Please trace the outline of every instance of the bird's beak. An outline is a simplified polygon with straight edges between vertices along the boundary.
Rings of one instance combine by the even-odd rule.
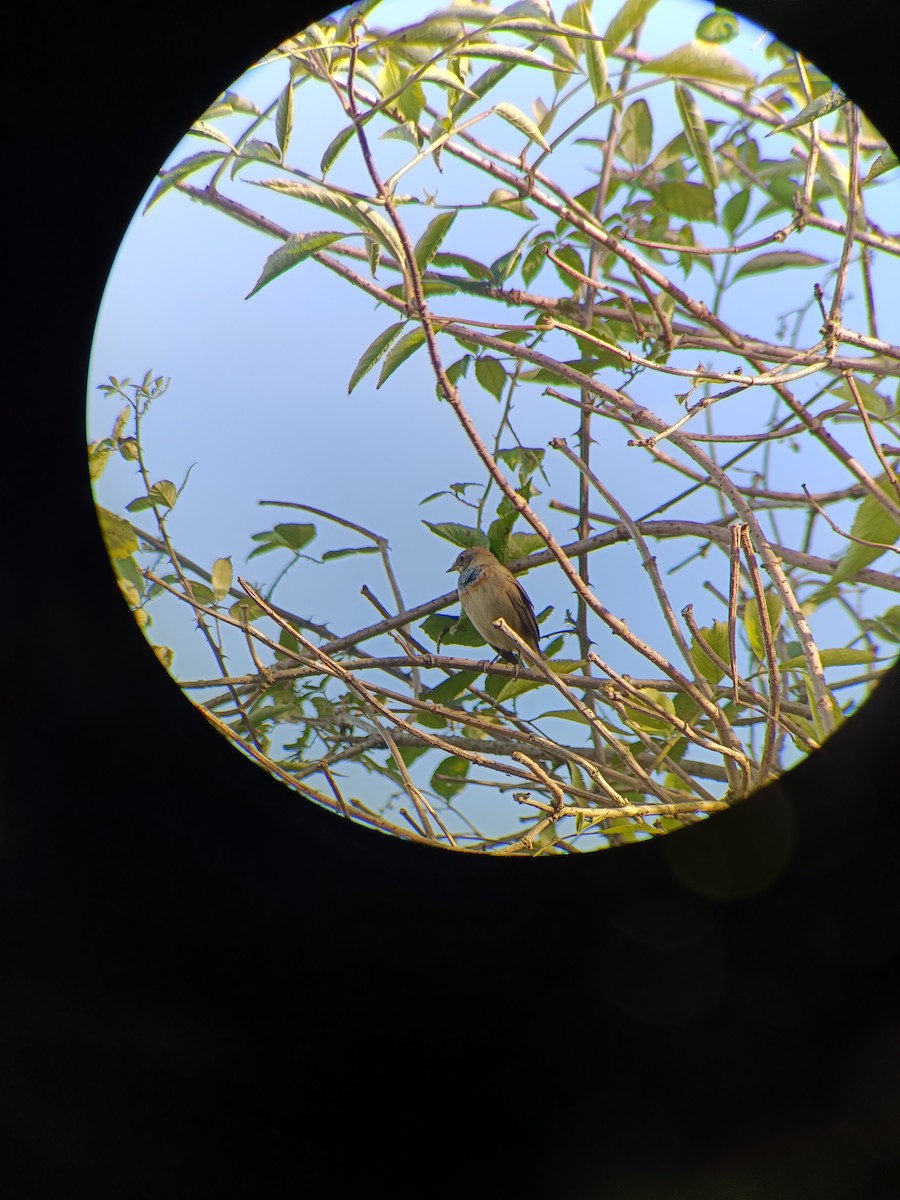
[[[455,569],[455,566],[450,566],[445,573],[453,573]]]

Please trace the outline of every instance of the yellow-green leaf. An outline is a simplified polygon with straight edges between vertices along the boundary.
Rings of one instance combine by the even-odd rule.
[[[643,65],[642,70],[677,78],[685,78],[718,83],[746,90],[754,86],[756,81],[751,71],[719,45],[705,41],[695,40]]]
[[[233,569],[230,557],[215,559],[211,575],[211,580],[214,597],[217,602],[222,600],[228,593],[231,587],[233,578]]]
[[[693,93],[683,84],[676,84],[675,91],[676,102],[686,136],[692,152],[700,168],[707,185],[714,190],[718,187],[719,178],[717,165],[708,136],[705,121]]]
[[[129,522],[123,518],[98,505],[97,512],[101,530],[108,553],[112,559],[126,558],[138,550],[138,541],[135,533]]]

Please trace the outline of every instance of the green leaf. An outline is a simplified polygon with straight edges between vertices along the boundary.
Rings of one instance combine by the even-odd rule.
[[[796,250],[779,250],[759,254],[743,263],[734,274],[732,282],[744,276],[774,271],[787,267],[810,267],[823,265],[827,260],[816,255]]]
[[[510,123],[532,141],[536,142],[543,149],[549,153],[551,147],[538,127],[528,116],[515,106],[503,101],[492,109],[493,113]]]
[[[693,221],[716,221],[715,205],[715,194],[705,185],[676,181],[668,181],[659,184],[656,190],[656,202],[661,211]]]
[[[507,374],[500,361],[490,355],[485,355],[476,359],[475,366],[475,375],[481,386],[498,400],[500,400],[507,381]]]
[[[715,653],[727,664],[730,658],[728,623],[715,621],[712,626],[701,628],[699,632]],[[696,668],[708,682],[715,685],[726,673],[718,667],[695,638],[692,642],[691,657]]]
[[[739,33],[739,25],[736,17],[730,12],[717,9],[714,13],[708,15],[698,24],[696,35],[699,40],[715,43],[725,43],[735,39]]]
[[[720,46],[709,42],[695,40],[644,64],[640,70],[661,74],[674,78],[685,78],[728,85],[746,91],[755,85],[755,77],[746,67]]]
[[[550,62],[529,50],[499,43],[468,43],[461,52],[467,57],[483,57],[499,60],[505,63],[524,65],[568,74],[572,74],[572,69],[557,62]],[[477,90],[473,83],[473,90]]]
[[[464,789],[470,766],[470,761],[453,755],[444,759],[436,768],[431,779],[431,788],[444,799],[449,801],[457,794]]]
[[[507,553],[509,561],[519,559],[545,548],[545,544],[542,538],[535,533],[511,532],[507,542]]]
[[[293,128],[294,112],[294,102],[293,83],[290,79],[279,98],[276,110],[276,140],[280,149],[282,161],[285,157]]]
[[[688,143],[707,184],[713,191],[718,187],[719,179],[717,164],[709,140],[705,121],[693,93],[684,84],[676,84],[675,89],[676,103]]]
[[[869,542],[876,542],[893,547],[900,537],[900,525],[889,512],[884,509],[875,497],[867,494],[857,509],[850,531],[853,536]],[[887,551],[877,546],[869,546],[852,542],[840,560],[831,580],[832,585],[851,579],[862,569]],[[882,474],[875,481],[885,494],[896,501],[897,497],[886,475]]]
[[[295,552],[299,551],[313,540],[316,535],[316,525],[304,523],[279,523],[274,526],[274,531],[286,546]]]
[[[722,217],[723,223],[729,235],[733,237],[736,230],[742,223],[746,214],[749,203],[750,195],[749,189],[742,189],[731,196],[724,205],[722,211]]]
[[[453,113],[454,121],[458,122],[468,109],[472,107],[477,100],[482,98],[514,69],[515,62],[498,63],[484,71],[477,79],[471,81],[469,89],[466,95],[461,97],[454,106]]]
[[[348,394],[352,392],[357,383],[362,379],[383,356],[391,345],[407,325],[406,320],[389,326],[376,337],[363,353],[353,371],[348,386]]]
[[[355,133],[355,126],[351,124],[342,129],[331,141],[323,154],[320,164],[320,172],[323,179]]]
[[[767,133],[766,137],[810,123],[846,105],[850,100],[836,87],[830,91],[819,96],[806,106],[790,120],[774,127]]]
[[[104,508],[97,505],[97,513],[101,531],[110,559],[125,559],[138,550],[138,542],[136,534],[128,521]]]
[[[322,562],[346,557],[354,555],[379,553],[378,547],[371,545],[362,546],[325,551],[321,556]]]
[[[636,167],[644,165],[649,158],[652,149],[653,121],[649,106],[645,100],[640,99],[633,102],[625,112],[622,119],[619,151],[628,163]]]
[[[228,610],[230,616],[237,621],[249,623],[259,619],[265,615],[262,609],[253,601],[248,596],[235,602]]]
[[[605,33],[604,44],[607,55],[612,54],[643,20],[654,6],[657,0],[627,0],[613,17]]]
[[[484,533],[474,528],[451,522],[437,523],[423,521],[423,524],[438,536],[461,548],[466,549],[474,546],[487,547],[487,539]]]
[[[420,272],[425,271],[433,259],[458,214],[454,211],[442,213],[435,217],[429,224],[415,245],[414,254]]]
[[[878,158],[874,161],[867,174],[864,181],[867,184],[882,174],[896,168],[900,162],[896,153],[888,146],[879,154]]]
[[[754,595],[746,603],[744,613],[744,624],[751,650],[760,661],[766,661],[766,656],[763,631],[758,604]],[[780,626],[783,604],[780,596],[776,592],[766,591],[765,596],[765,601],[772,633],[773,641],[777,639]]]
[[[244,299],[249,299],[275,278],[311,256],[320,250],[340,240],[345,235],[340,232],[330,231],[322,231],[305,234],[293,234],[267,258],[262,271],[254,286]]]
[[[216,559],[213,565],[211,576],[212,590],[216,602],[221,601],[228,593],[231,587],[233,578],[233,569],[230,557]]]
[[[421,623],[420,629],[440,647],[444,645],[463,645],[469,647],[485,646],[484,640],[464,615],[459,618],[439,613],[431,615]]]
[[[160,172],[160,182],[154,190],[145,206],[144,210],[145,214],[165,192],[197,171],[214,163],[220,162],[229,155],[217,151],[203,151],[188,157],[174,167]]]
[[[380,388],[401,364],[413,354],[425,342],[425,330],[420,324],[415,326],[395,342],[386,353],[376,388]]]
[[[827,667],[851,665],[865,665],[871,663],[874,657],[873,652],[869,649],[856,650],[845,648],[819,650],[819,655],[823,666]],[[782,670],[798,669],[804,671],[808,670],[808,665],[804,655],[798,655],[786,659],[779,664]]]
[[[470,278],[480,281],[491,281],[491,272],[489,267],[482,263],[469,257],[460,254],[442,251],[438,251],[434,256],[433,260],[434,266],[460,266]]]
[[[603,42],[592,38],[585,41],[584,48],[586,68],[595,102],[600,104],[609,94],[608,78],[608,66]],[[582,1],[578,6],[580,18],[578,24],[587,32],[592,34],[596,32],[589,5]]]
[[[187,582],[190,584],[190,597],[199,604],[206,606],[211,606],[215,599],[213,591],[207,584],[190,578]]]
[[[673,732],[673,725],[651,711],[646,712],[624,701],[623,706],[626,721],[631,725],[647,733],[667,735]],[[641,694],[646,696],[655,706],[674,716],[675,712],[673,700],[668,694],[651,687],[639,689]]]
[[[469,689],[470,685],[477,679],[480,672],[474,671],[459,671],[423,694],[421,699],[426,702],[449,706]]]
[[[537,215],[517,193],[505,188],[497,188],[492,191],[485,203],[490,206],[494,206],[531,220],[537,220]]]
[[[198,120],[192,126],[189,132],[193,135],[208,138],[223,144],[232,152],[236,153],[236,149],[229,137],[216,127],[203,120]]]

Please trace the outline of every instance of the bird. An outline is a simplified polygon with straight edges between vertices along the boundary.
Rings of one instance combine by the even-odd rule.
[[[514,642],[491,623],[501,617],[535,653],[540,654],[538,625],[531,600],[513,574],[487,548],[476,546],[462,550],[446,573],[458,572],[458,592],[463,610],[477,631],[502,660],[514,664],[518,662],[517,648]]]

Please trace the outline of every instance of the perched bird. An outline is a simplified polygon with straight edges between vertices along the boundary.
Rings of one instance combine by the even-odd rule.
[[[514,663],[518,661],[517,648],[510,638],[493,626],[492,622],[501,618],[537,653],[539,653],[539,631],[531,600],[511,572],[485,547],[472,547],[461,552],[446,573],[459,572],[458,591],[462,607],[475,629],[505,662]]]

